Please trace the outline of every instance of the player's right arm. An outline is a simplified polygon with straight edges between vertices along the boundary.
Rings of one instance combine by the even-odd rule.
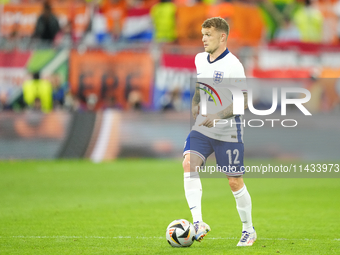
[[[198,116],[200,108],[199,106],[200,100],[200,92],[199,85],[200,84],[196,83],[195,91],[194,95],[192,99],[192,113],[194,120]]]
[[[199,88],[200,84],[198,83],[196,83],[194,95],[192,99],[192,114],[195,121],[199,113],[200,107],[200,90]],[[199,74],[200,73],[198,69],[198,58],[201,53],[198,53],[195,57],[195,63],[197,74]]]

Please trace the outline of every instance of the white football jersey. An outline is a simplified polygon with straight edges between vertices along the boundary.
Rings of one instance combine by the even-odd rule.
[[[234,116],[228,119],[226,124],[217,123],[214,127],[209,128],[204,126],[198,126],[206,119],[202,115],[203,106],[205,108],[207,113],[213,114],[225,109],[233,102],[233,96],[229,89],[225,86],[230,85],[238,87],[242,92],[247,92],[247,85],[243,66],[239,60],[227,49],[217,59],[210,63],[209,53],[204,52],[196,55],[195,62],[197,73],[197,81],[200,85],[200,112],[192,129],[197,131],[211,138],[228,142],[243,142],[243,119],[241,115]]]

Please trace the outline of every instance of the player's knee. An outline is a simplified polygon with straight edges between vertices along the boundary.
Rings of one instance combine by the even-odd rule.
[[[186,154],[188,155],[185,155],[184,159],[182,163],[182,165],[185,173],[186,172],[190,172],[190,155]]]
[[[233,192],[240,190],[244,185],[243,178],[241,177],[229,177],[231,178],[227,178],[229,179],[229,183],[230,187]]]
[[[183,166],[184,172],[197,172],[198,169],[202,164],[203,163],[202,159],[195,155],[192,155],[186,154],[182,164]]]

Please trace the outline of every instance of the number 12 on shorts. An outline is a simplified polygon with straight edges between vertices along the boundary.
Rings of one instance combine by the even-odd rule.
[[[237,165],[240,164],[239,157],[239,151],[238,149],[234,149],[233,152],[231,150],[227,150],[226,153],[228,155],[229,159],[229,164],[233,165]],[[234,163],[232,159],[232,154],[235,155],[234,159]]]

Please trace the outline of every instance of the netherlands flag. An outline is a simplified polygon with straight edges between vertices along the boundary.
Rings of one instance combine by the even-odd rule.
[[[127,16],[124,23],[122,33],[123,38],[128,40],[132,40],[151,41],[152,39],[152,33],[153,29],[152,22],[150,15],[149,16],[150,9],[146,8],[134,8],[129,10],[128,11]]]

